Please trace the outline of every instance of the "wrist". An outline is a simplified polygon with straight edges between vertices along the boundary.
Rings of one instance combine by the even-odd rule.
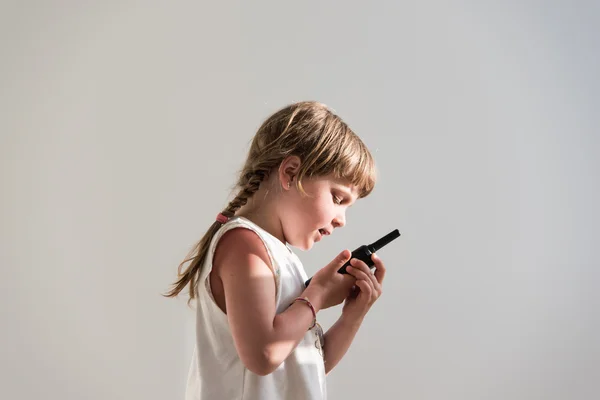
[[[322,291],[314,286],[310,286],[302,292],[301,297],[306,297],[311,303],[314,309],[317,314],[323,307],[323,300]]]
[[[345,309],[341,314],[340,318],[341,322],[342,322],[349,325],[357,325],[357,326],[361,325],[366,315],[365,313],[349,312]]]
[[[291,305],[296,302],[302,302],[306,304],[311,310],[312,315],[313,319],[311,326],[307,329],[309,330],[313,329],[316,325],[317,324],[317,320],[316,311],[312,303],[307,297],[301,297],[303,296],[295,298]]]

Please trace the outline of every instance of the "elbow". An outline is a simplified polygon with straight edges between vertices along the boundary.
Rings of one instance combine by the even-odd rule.
[[[259,376],[266,376],[272,373],[276,368],[272,368],[271,365],[263,364],[265,365],[253,365],[252,368],[249,364],[247,367],[251,372]]]
[[[276,354],[268,349],[264,349],[263,351],[258,351],[253,354],[240,358],[245,367],[253,373],[260,376],[265,376],[270,374],[276,370],[282,362],[282,360],[279,360]]]

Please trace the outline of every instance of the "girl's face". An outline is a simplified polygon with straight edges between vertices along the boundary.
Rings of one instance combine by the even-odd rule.
[[[328,177],[304,178],[302,184],[307,195],[303,195],[296,187],[294,182],[288,190],[284,192],[285,201],[281,202],[280,215],[285,241],[293,246],[305,250],[309,249],[324,237],[332,233],[334,229],[345,225],[346,221],[345,215],[347,210],[356,200],[358,193],[357,188],[343,181]]]

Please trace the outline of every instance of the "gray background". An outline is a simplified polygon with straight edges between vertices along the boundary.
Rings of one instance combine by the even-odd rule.
[[[398,227],[404,236],[379,253],[389,268],[383,296],[372,310],[347,356],[328,378],[331,399],[596,399],[600,396],[599,225],[600,220],[599,49],[600,8],[597,2],[371,1],[136,2],[4,1],[0,9],[1,249],[0,399],[182,399],[193,343],[193,314],[184,301],[160,297],[174,277],[176,266],[224,206],[252,135],[262,120],[285,103],[308,99],[321,100],[336,110],[373,150],[381,176],[375,192],[350,210],[347,227],[317,245],[312,252],[298,252],[310,275],[344,248],[352,249]],[[323,325],[331,324],[340,310],[323,312]]]

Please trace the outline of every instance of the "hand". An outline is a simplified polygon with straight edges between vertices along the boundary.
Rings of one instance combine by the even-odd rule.
[[[363,261],[356,259],[351,259],[351,265],[347,268],[347,272],[356,278],[355,288],[346,299],[342,310],[342,314],[360,319],[364,317],[374,303],[382,295],[382,285],[386,270],[384,264],[375,253],[371,256],[376,268],[375,273],[372,273],[369,267]]]
[[[348,296],[355,282],[354,276],[347,274],[341,274],[337,272],[350,258],[351,254],[350,250],[344,250],[333,260],[329,264],[318,271],[313,277],[309,286],[303,293],[313,304],[320,309],[328,308],[342,303]]]

